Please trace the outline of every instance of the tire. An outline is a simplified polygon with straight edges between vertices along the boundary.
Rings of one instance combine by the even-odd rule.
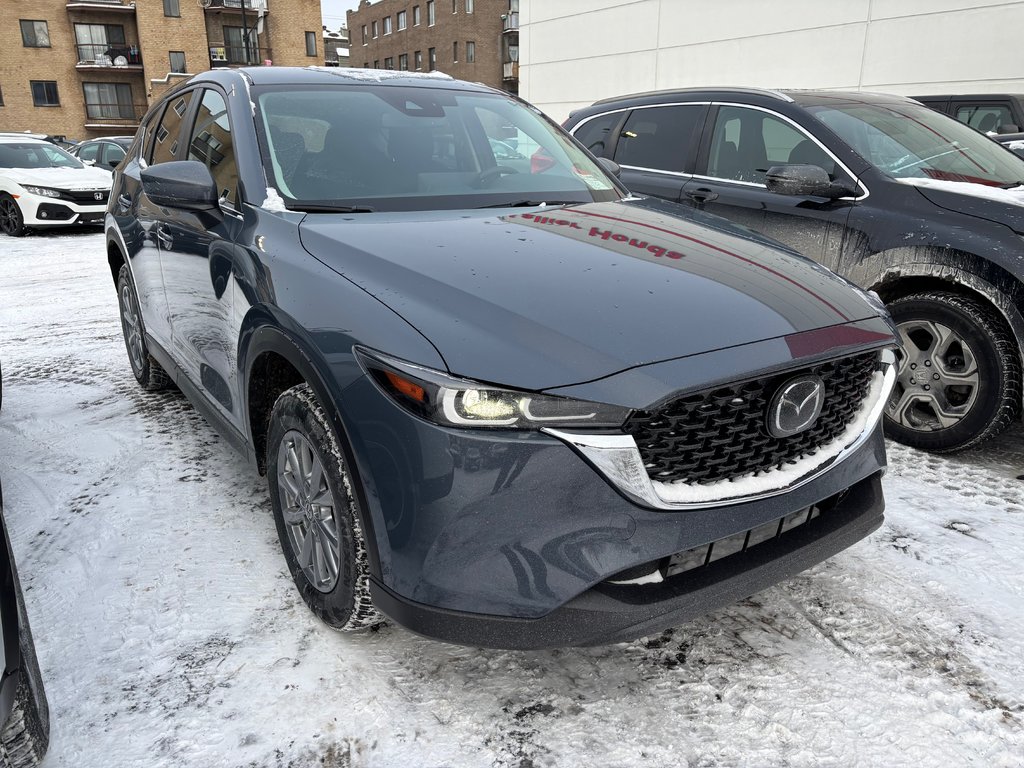
[[[3,233],[13,237],[20,237],[26,234],[28,231],[24,224],[24,218],[17,203],[13,197],[6,193],[0,193],[0,229]]]
[[[119,272],[117,286],[119,307],[123,335],[132,371],[140,386],[147,391],[159,391],[167,388],[171,382],[169,377],[159,364],[149,353],[145,338],[143,319],[139,307],[136,290],[128,266],[124,263]]]
[[[375,626],[383,621],[373,605],[370,595],[366,547],[360,521],[359,506],[353,491],[354,480],[348,469],[335,432],[324,410],[306,383],[287,390],[279,396],[272,409],[267,444],[267,474],[273,511],[283,553],[296,586],[308,608],[330,627],[342,631],[352,631]]]
[[[884,416],[886,435],[906,445],[934,452],[950,452],[964,449],[992,438],[1008,426],[1019,415],[1022,381],[1020,352],[1007,325],[991,306],[977,299],[949,292],[924,292],[895,299],[888,306],[900,331],[904,347],[900,352],[897,384]]]

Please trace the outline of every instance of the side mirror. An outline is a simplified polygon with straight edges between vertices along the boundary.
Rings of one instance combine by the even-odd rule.
[[[773,166],[767,170],[766,183],[768,191],[778,194],[793,196],[835,199],[854,194],[854,191],[842,184],[831,181],[826,171],[819,166],[806,164],[793,164],[781,166]]]
[[[1020,132],[1019,126],[1015,124],[1006,123],[998,126],[996,132],[1001,135]]]
[[[160,206],[192,210],[205,210],[216,209],[218,204],[218,192],[214,181],[208,169],[203,163],[194,160],[161,163],[142,170],[140,174],[143,190],[153,203]]]
[[[621,167],[615,162],[605,157],[601,157],[597,159],[599,165],[607,172],[617,178],[619,178],[621,174]]]

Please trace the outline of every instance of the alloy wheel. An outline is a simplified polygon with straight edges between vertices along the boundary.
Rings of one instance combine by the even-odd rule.
[[[15,202],[10,199],[2,199],[0,202],[0,228],[5,234],[13,235],[21,228],[20,213]]]
[[[298,563],[310,585],[321,592],[331,592],[338,582],[341,558],[339,529],[334,496],[329,486],[322,462],[306,437],[296,430],[288,430],[279,444],[278,482],[282,515],[287,528],[289,542]]]
[[[142,371],[144,360],[144,351],[138,309],[132,288],[129,284],[123,283],[121,287],[121,308],[123,329],[133,368],[137,372]]]
[[[968,414],[977,400],[980,380],[977,360],[973,351],[964,338],[944,324],[929,320],[915,319],[898,323],[902,346],[900,351],[897,384],[887,407],[887,415],[894,421],[907,428],[924,431],[933,431],[953,427]]]

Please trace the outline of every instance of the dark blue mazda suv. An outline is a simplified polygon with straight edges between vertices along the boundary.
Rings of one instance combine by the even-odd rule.
[[[116,176],[106,219],[107,246],[131,368],[143,389],[158,390],[174,382],[216,428],[266,476],[283,552],[302,598],[329,626],[355,630],[388,618],[414,631],[447,641],[518,649],[593,644],[640,637],[753,593],[837,553],[881,525],[885,455],[877,421],[894,380],[894,329],[879,300],[777,243],[703,212],[628,195],[614,174],[535,109],[505,93],[431,73],[271,67],[202,73],[166,95],[149,112]]]

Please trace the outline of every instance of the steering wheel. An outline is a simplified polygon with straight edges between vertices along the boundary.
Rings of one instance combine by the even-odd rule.
[[[478,175],[474,182],[474,187],[481,188],[486,186],[503,175],[517,174],[518,170],[507,166],[497,165],[483,170]]]

